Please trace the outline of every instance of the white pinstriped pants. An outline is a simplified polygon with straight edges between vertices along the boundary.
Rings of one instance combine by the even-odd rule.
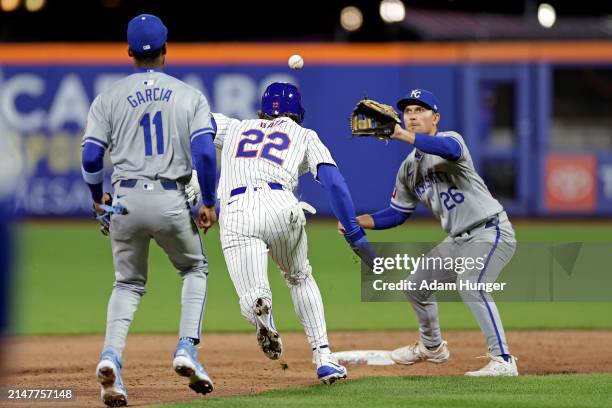
[[[261,188],[249,187],[246,192],[223,201],[220,215],[221,241],[226,262],[231,278],[236,289],[242,314],[250,323],[255,324],[253,309],[256,299],[261,297],[272,303],[272,296],[267,274],[268,260],[268,251],[279,267],[291,292],[295,311],[303,326],[309,343],[313,348],[328,344],[325,319],[321,294],[312,274],[312,269],[307,257],[307,238],[305,228],[306,218],[295,196],[290,192],[283,190],[273,190],[265,183]]]

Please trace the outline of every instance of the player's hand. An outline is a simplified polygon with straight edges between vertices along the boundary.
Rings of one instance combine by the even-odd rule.
[[[204,231],[204,235],[217,221],[217,215],[214,206],[210,207],[202,206],[199,210],[199,214],[197,222],[199,228],[200,228]]]
[[[394,129],[394,133],[390,135],[390,138],[393,139],[400,140],[410,144],[414,144],[415,140],[415,133],[406,130],[401,127],[401,125],[397,124],[396,124]]]
[[[102,198],[99,202],[97,201],[94,202],[94,209],[98,214],[102,214],[106,211],[100,207],[100,206],[104,204],[108,205],[112,205],[112,196],[108,193],[104,193]]]
[[[112,207],[113,198],[110,193],[104,193],[102,198],[98,201],[94,201],[92,208],[94,218],[100,223],[100,230],[103,235],[107,236],[110,234],[111,218],[112,215],[124,215],[128,214],[128,210],[124,206],[119,203]]]
[[[340,235],[344,236],[345,232],[346,232],[344,227],[338,220],[337,226],[337,230]]]

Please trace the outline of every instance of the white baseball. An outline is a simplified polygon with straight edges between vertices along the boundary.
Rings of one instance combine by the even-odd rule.
[[[304,61],[302,57],[299,55],[295,54],[290,57],[288,61],[288,65],[291,69],[298,70],[302,69],[304,65]]]

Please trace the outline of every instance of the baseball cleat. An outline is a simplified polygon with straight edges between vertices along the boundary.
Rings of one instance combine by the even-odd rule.
[[[188,377],[190,381],[189,386],[193,391],[204,395],[213,391],[213,382],[206,371],[197,358],[197,352],[195,347],[189,340],[181,339],[178,343],[174,354],[173,365],[174,370],[179,376]]]
[[[127,392],[123,383],[121,370],[122,368],[122,362],[115,350],[110,347],[106,347],[101,354],[99,363],[96,369],[97,380],[101,385],[101,399],[108,407],[121,407],[127,405]]]
[[[517,376],[519,375],[516,362],[516,357],[510,355],[510,361],[508,362],[504,360],[501,356],[494,356],[488,353],[485,357],[490,359],[489,363],[480,370],[467,372],[466,371],[465,376],[476,377],[499,376]]]
[[[262,298],[258,298],[255,303],[254,313],[255,317],[256,327],[257,341],[265,354],[269,359],[276,360],[282,355],[282,341],[278,332],[275,327],[273,322],[270,304]]]
[[[391,352],[391,358],[395,363],[409,365],[422,361],[426,361],[438,364],[446,362],[450,356],[446,341],[442,341],[440,345],[435,349],[431,350],[424,346],[421,341],[417,341],[414,345],[410,345],[396,349]]]
[[[322,383],[331,384],[340,379],[345,379],[347,376],[347,369],[343,366],[337,363],[331,354],[329,347],[325,346],[313,351],[314,360],[317,367],[317,377]]]

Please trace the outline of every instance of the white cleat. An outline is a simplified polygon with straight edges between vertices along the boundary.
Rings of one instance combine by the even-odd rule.
[[[507,362],[500,356],[494,356],[490,354],[485,355],[490,359],[489,363],[486,366],[479,370],[475,371],[466,372],[464,376],[477,377],[509,376],[517,376],[519,375],[516,362],[517,358],[511,355],[511,361]]]
[[[177,345],[173,361],[173,369],[180,376],[189,378],[189,387],[196,392],[204,395],[213,391],[213,383],[210,377],[200,362],[197,357],[197,351],[195,347],[190,341],[180,339]]]
[[[257,340],[262,350],[269,359],[276,360],[282,355],[282,341],[279,334],[274,325],[272,317],[271,307],[267,301],[261,298],[258,298],[255,303],[254,313],[255,317]]]
[[[317,366],[317,376],[320,381],[325,384],[332,384],[336,381],[347,377],[347,369],[342,365],[338,364],[331,354],[329,347],[325,346],[316,349],[313,352],[314,361]]]
[[[101,384],[101,399],[108,407],[121,407],[127,405],[127,392],[123,383],[121,371],[122,367],[121,360],[117,354],[112,348],[108,347],[103,350],[100,361],[96,368],[97,381]]]
[[[391,352],[391,358],[395,363],[409,365],[420,362],[426,361],[438,364],[446,362],[450,356],[446,341],[442,341],[440,345],[435,349],[431,350],[424,346],[420,340],[414,344],[396,349]]]

